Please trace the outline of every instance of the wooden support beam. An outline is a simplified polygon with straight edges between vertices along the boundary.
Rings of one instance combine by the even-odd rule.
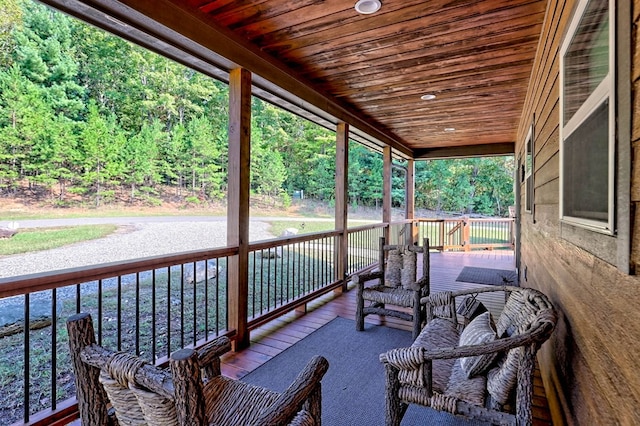
[[[336,274],[336,280],[343,280],[342,291],[347,291],[346,274],[347,264],[348,236],[347,232],[348,224],[348,151],[349,125],[343,122],[337,124],[336,135],[335,200],[335,229],[342,232],[339,238],[339,243],[335,246]]]
[[[436,147],[416,150],[414,154],[414,159],[434,159],[463,158],[489,156],[512,155],[515,153],[515,143],[511,142],[486,144],[446,147]]]
[[[391,202],[392,162],[391,147],[386,145],[383,149],[383,216],[382,221],[387,224],[391,222]],[[389,244],[390,242],[389,236],[390,232],[388,225],[385,229],[384,234],[385,239]]]
[[[238,255],[229,257],[228,284],[229,288],[228,301],[229,329],[236,329],[236,339],[233,346],[236,351],[249,346],[250,338],[247,325],[248,305],[248,264],[250,156],[251,112],[251,72],[238,67],[230,72],[229,97],[228,187],[227,210],[227,246],[238,246]]]
[[[405,193],[406,213],[406,219],[411,220],[415,218],[415,160],[408,160],[406,174],[407,172]],[[412,223],[408,225],[410,231],[407,236],[407,244],[411,245],[418,239],[418,227]]]

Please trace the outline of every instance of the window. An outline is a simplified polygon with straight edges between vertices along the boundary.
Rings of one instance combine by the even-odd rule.
[[[524,179],[525,187],[525,212],[532,212],[533,206],[533,175],[533,127],[532,125],[526,137],[525,144],[525,175]]]
[[[607,233],[613,234],[614,210],[614,101],[612,97],[614,93],[613,52],[613,32],[610,26],[612,10],[608,0],[580,0],[561,50],[560,64],[561,68],[560,79],[561,86],[560,105],[561,122],[560,177],[560,214],[563,221]]]

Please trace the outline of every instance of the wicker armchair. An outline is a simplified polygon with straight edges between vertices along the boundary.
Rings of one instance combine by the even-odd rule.
[[[413,323],[413,338],[417,337],[419,333],[425,318],[424,308],[420,303],[421,299],[429,294],[430,281],[429,268],[429,240],[425,237],[422,247],[410,245],[406,246],[394,245],[386,245],[384,237],[380,237],[380,241],[378,270],[367,274],[357,275],[353,277],[357,289],[356,322],[356,328],[359,332],[364,330],[364,319],[366,315],[373,314],[396,317]],[[422,277],[417,279],[417,253],[422,253]],[[386,305],[397,307],[411,308],[411,313],[395,308],[391,308]],[[365,283],[372,280],[377,280],[377,284],[366,288]],[[369,306],[365,306],[365,301],[369,302]]]
[[[399,425],[409,404],[418,404],[442,411],[499,424],[529,425],[532,421],[531,406],[536,351],[551,334],[557,321],[556,312],[545,295],[533,289],[503,286],[499,287],[486,287],[465,291],[435,293],[423,299],[427,306],[427,324],[410,348],[400,348],[389,351],[379,356],[386,370],[386,425]],[[509,297],[494,327],[489,311],[479,315],[461,331],[456,316],[455,298],[473,294],[505,291]]]
[[[67,322],[71,355],[75,371],[78,404],[82,424],[87,426],[126,425],[273,425],[287,425],[308,426],[321,424],[321,380],[328,368],[328,363],[324,357],[315,356],[287,389],[280,393],[225,377],[220,374],[220,355],[231,349],[228,337],[217,338],[200,350],[183,349],[171,354],[170,371],[158,368],[132,355],[121,352],[114,352],[97,345],[90,314],[78,314],[69,318]]]

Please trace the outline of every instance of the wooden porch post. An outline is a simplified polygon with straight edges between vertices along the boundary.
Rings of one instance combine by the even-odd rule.
[[[335,247],[336,271],[336,280],[343,280],[342,291],[347,291],[347,284],[346,280],[348,257],[348,236],[347,232],[348,226],[347,222],[348,218],[348,145],[349,124],[342,122],[337,124],[336,139],[335,196],[335,229],[342,232]]]
[[[462,223],[463,229],[462,233],[463,237],[462,236],[463,241],[464,251],[467,252],[471,251],[471,247],[470,246],[471,242],[470,233],[471,229],[471,224],[469,220],[469,216],[465,216],[462,220],[464,221]]]
[[[406,215],[405,219],[411,220],[415,219],[415,161],[411,158],[407,163],[407,173],[405,193]],[[406,244],[413,245],[414,242],[418,241],[418,226],[412,222],[408,227],[407,231],[409,231],[406,237]]]
[[[386,145],[383,149],[383,215],[382,219],[383,223],[389,224],[391,221],[391,174],[392,168],[391,147]],[[384,235],[386,244],[390,244],[390,228],[388,225],[384,230]]]
[[[239,68],[231,71],[229,77],[228,183],[227,216],[227,246],[238,246],[238,255],[230,257],[228,263],[228,303],[229,329],[236,329],[236,334],[234,344],[234,350],[238,350],[249,346],[250,338],[247,327],[248,303],[248,265],[250,157],[251,111],[251,73],[245,69]]]

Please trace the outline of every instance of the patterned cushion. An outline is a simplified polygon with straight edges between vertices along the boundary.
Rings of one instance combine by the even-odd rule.
[[[460,346],[465,346],[483,344],[496,340],[497,336],[491,320],[491,316],[489,312],[485,312],[477,317],[465,328],[460,336]],[[495,359],[497,353],[486,354],[461,358],[461,368],[466,374],[468,378],[484,373]]]
[[[384,276],[384,285],[390,287],[397,287],[401,285],[401,271],[403,263],[402,256],[399,250],[389,250],[387,260],[385,267]]]
[[[531,323],[535,318],[538,312],[541,308],[537,302],[538,296],[524,288],[517,292],[511,292],[501,314],[496,323],[496,328],[497,334],[500,338],[509,336],[510,337],[518,334],[529,327]]]
[[[445,393],[445,395],[455,397],[466,402],[480,406],[484,406],[486,394],[486,385],[487,381],[485,376],[478,376],[469,378],[463,370],[461,366],[461,359],[457,359],[454,365]]]
[[[417,273],[416,272],[416,262],[417,258],[416,253],[407,250],[402,253],[403,265],[401,272],[401,279],[402,287],[406,290],[417,290],[416,285],[415,287]]]
[[[459,339],[459,333],[455,324],[447,319],[435,318],[426,325],[413,343],[411,347],[421,347],[429,349],[440,348],[448,348],[455,347]],[[455,359],[437,359],[432,361],[432,379],[433,389],[441,394],[448,384]],[[409,382],[410,378],[406,378],[405,383]]]
[[[495,400],[501,404],[506,404],[515,388],[517,377],[518,366],[520,354],[524,348],[517,347],[510,350],[498,367],[491,369],[487,375],[488,380],[487,385],[488,391]]]

